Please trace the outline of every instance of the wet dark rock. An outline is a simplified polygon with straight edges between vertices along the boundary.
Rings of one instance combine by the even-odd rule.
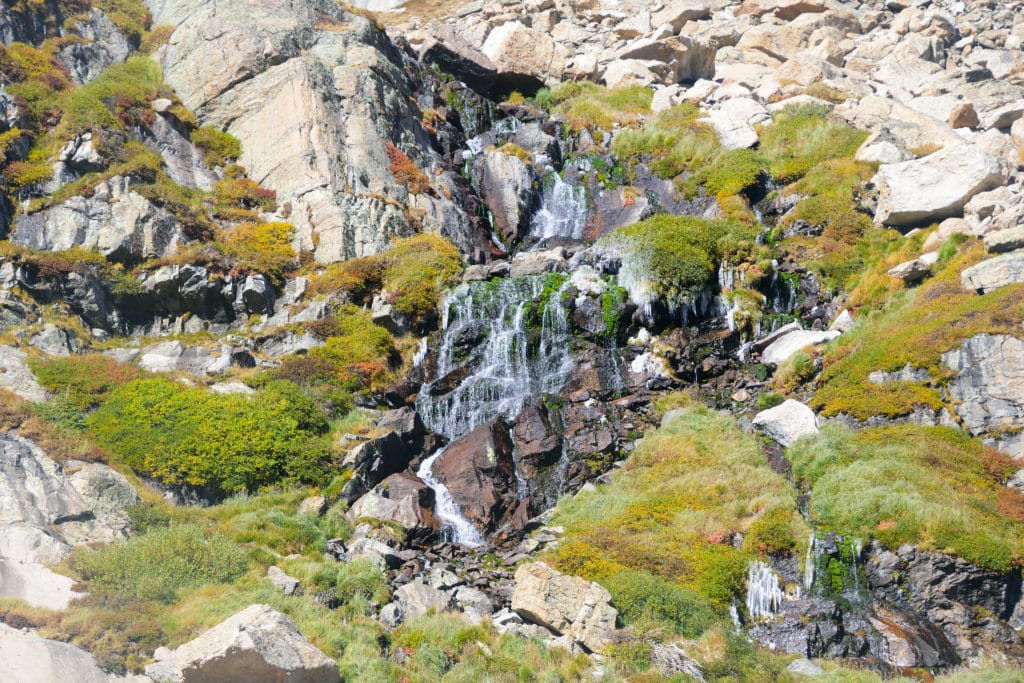
[[[466,517],[481,530],[493,531],[512,518],[518,503],[512,440],[509,436],[509,426],[502,418],[495,418],[479,426],[450,444],[434,465],[434,474],[448,489],[453,499],[462,509]]]
[[[865,569],[868,584],[874,596],[902,612],[919,615],[939,628],[960,657],[970,658],[984,651],[999,652],[1015,657],[1024,656],[1024,642],[1009,622],[1021,600],[1022,579],[1019,570],[1002,573],[985,571],[959,558],[921,550],[906,544],[893,552],[873,542]]]

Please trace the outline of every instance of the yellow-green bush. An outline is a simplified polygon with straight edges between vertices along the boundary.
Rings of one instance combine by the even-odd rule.
[[[768,169],[771,175],[780,181],[791,182],[801,177],[815,165],[829,159],[852,156],[868,134],[844,124],[830,122],[827,117],[828,110],[818,105],[788,106],[773,116],[773,122],[760,130],[760,152],[768,159]]]
[[[137,366],[119,363],[111,357],[100,354],[89,354],[48,360],[30,358],[29,364],[36,378],[45,389],[59,398],[66,400],[77,410],[85,411],[99,406],[116,387],[141,377],[143,373]]]
[[[629,86],[621,88],[609,89],[590,82],[571,82],[561,84],[550,91],[545,98],[554,113],[564,116],[572,129],[610,129],[614,124],[631,125],[638,122],[641,114],[649,113],[653,92],[650,88],[639,86]]]
[[[219,241],[225,254],[238,262],[236,266],[245,271],[265,274],[277,285],[281,284],[287,272],[297,267],[297,256],[291,242],[295,228],[289,223],[283,222],[261,223],[250,222],[238,225],[221,233]]]
[[[137,472],[155,477],[168,484],[202,487],[215,495],[252,490],[286,479],[317,482],[325,478],[324,465],[328,455],[324,434],[329,430],[325,415],[296,385],[286,382],[272,382],[251,398],[243,395],[222,395],[183,385],[168,378],[153,378],[134,381],[116,388],[105,403],[86,420],[91,432],[102,447]]]

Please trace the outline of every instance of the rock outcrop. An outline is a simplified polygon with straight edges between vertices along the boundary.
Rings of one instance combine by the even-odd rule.
[[[1018,250],[987,259],[965,269],[961,274],[961,281],[966,290],[984,293],[1012,284],[1024,282],[1024,250]]]
[[[901,227],[918,225],[960,214],[968,200],[980,192],[991,189],[1005,181],[1005,172],[998,160],[974,145],[963,145],[944,149],[922,158],[894,164],[882,164],[875,179],[881,193],[874,219],[881,224]]]
[[[1024,426],[1024,341],[1012,336],[979,334],[964,341],[961,347],[943,354],[943,361],[956,375],[949,385],[951,397],[956,403],[956,411],[966,427],[974,434],[998,433]],[[1011,455],[1024,456],[1024,451]]]
[[[399,149],[431,177],[441,170],[413,96],[413,83],[403,67],[402,57],[383,32],[361,16],[343,11],[337,3],[315,0],[309,2],[218,0],[197,5],[183,0],[162,0],[151,3],[155,22],[175,25],[175,30],[159,55],[165,78],[202,123],[227,130],[242,142],[241,162],[259,183],[276,191],[278,201],[297,230],[296,247],[313,252],[318,260],[327,262],[381,252],[393,236],[413,234],[414,217],[404,209],[414,191],[396,179],[388,150]],[[423,229],[458,236],[469,219],[445,197],[429,192],[415,199]]]
[[[14,242],[39,250],[60,251],[76,247],[97,251],[115,261],[136,262],[151,258],[168,256],[186,239],[178,222],[170,212],[158,207],[131,189],[131,181],[128,177],[116,176],[95,186],[90,197],[77,195],[49,209],[19,217],[13,237]]]
[[[33,633],[15,629],[0,622],[0,679],[11,682],[50,681],[74,681],[78,683],[110,683],[121,679],[107,674],[98,667],[89,653],[68,643],[45,639]]]
[[[611,643],[617,616],[617,612],[609,603],[611,597],[607,590],[598,584],[557,572],[542,562],[521,565],[515,575],[516,586],[512,596],[512,609],[526,621],[543,626],[557,635],[568,635],[592,652],[599,652]]]
[[[252,605],[172,651],[160,647],[155,655],[156,662],[146,667],[146,674],[158,683],[198,683],[206,681],[241,682],[258,681],[294,681],[298,683],[334,683],[340,679],[336,663],[311,644],[299,631],[293,621],[268,605]]]

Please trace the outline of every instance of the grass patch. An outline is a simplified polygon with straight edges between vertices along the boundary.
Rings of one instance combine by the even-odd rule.
[[[799,482],[811,490],[810,512],[817,522],[848,537],[875,538],[891,548],[910,542],[932,550],[954,554],[986,569],[1004,572],[1020,565],[1024,554],[1024,496],[1004,484],[1015,469],[1011,460],[962,431],[948,428],[903,425],[854,431],[838,425],[827,425],[819,435],[800,439],[787,453]]]
[[[763,127],[759,132],[760,144],[759,149],[768,161],[768,171],[775,179],[785,182],[791,182],[800,178],[816,165],[829,159],[852,156],[860,145],[867,138],[867,133],[844,124],[830,122],[827,117],[829,110],[819,105],[789,106],[774,115],[772,125]]]
[[[554,114],[564,117],[573,130],[591,129],[609,130],[616,124],[627,126],[637,125],[642,119],[642,115],[649,113],[654,90],[643,86],[633,86],[611,89],[589,82],[565,82],[538,97],[538,101],[550,108]]]
[[[627,623],[642,624],[645,629],[659,625],[674,634],[697,634],[723,617],[731,600],[743,590],[748,562],[762,552],[789,553],[808,532],[796,510],[795,492],[785,480],[770,469],[752,438],[741,433],[730,418],[701,407],[688,407],[640,441],[623,469],[614,475],[611,484],[558,503],[552,523],[565,528],[564,542],[548,556],[561,571],[601,582],[609,588]],[[748,537],[742,548],[735,548],[730,541],[738,533]],[[761,546],[769,529],[773,537],[771,547]]]
[[[949,261],[938,274],[916,289],[897,294],[887,308],[869,316],[853,331],[844,335],[827,347],[819,388],[810,405],[827,416],[844,413],[861,420],[874,416],[897,417],[908,414],[920,407],[936,409],[944,406],[939,389],[953,374],[941,360],[942,354],[958,346],[966,339],[980,333],[1020,335],[1020,321],[1024,315],[1024,285],[1008,286],[983,295],[963,291],[959,275],[962,269],[981,257],[981,247],[977,245]],[[926,369],[934,380],[934,385],[906,382],[871,383],[867,378],[873,370],[897,371],[907,365]]]

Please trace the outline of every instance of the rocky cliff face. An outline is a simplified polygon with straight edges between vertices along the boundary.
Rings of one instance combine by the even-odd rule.
[[[283,215],[297,227],[297,248],[313,252],[318,261],[328,262],[382,252],[392,237],[411,234],[420,229],[443,234],[463,242],[471,219],[449,198],[455,185],[434,148],[413,95],[421,83],[383,32],[363,17],[342,11],[336,3],[283,2],[258,4],[231,1],[214,3],[152,2],[155,21],[177,27],[158,55],[168,80],[201,122],[227,130],[242,142],[242,162],[257,181],[276,191]],[[424,188],[401,183],[389,157],[389,146],[396,147],[429,175],[430,181]],[[472,241],[462,245],[471,251]]]

